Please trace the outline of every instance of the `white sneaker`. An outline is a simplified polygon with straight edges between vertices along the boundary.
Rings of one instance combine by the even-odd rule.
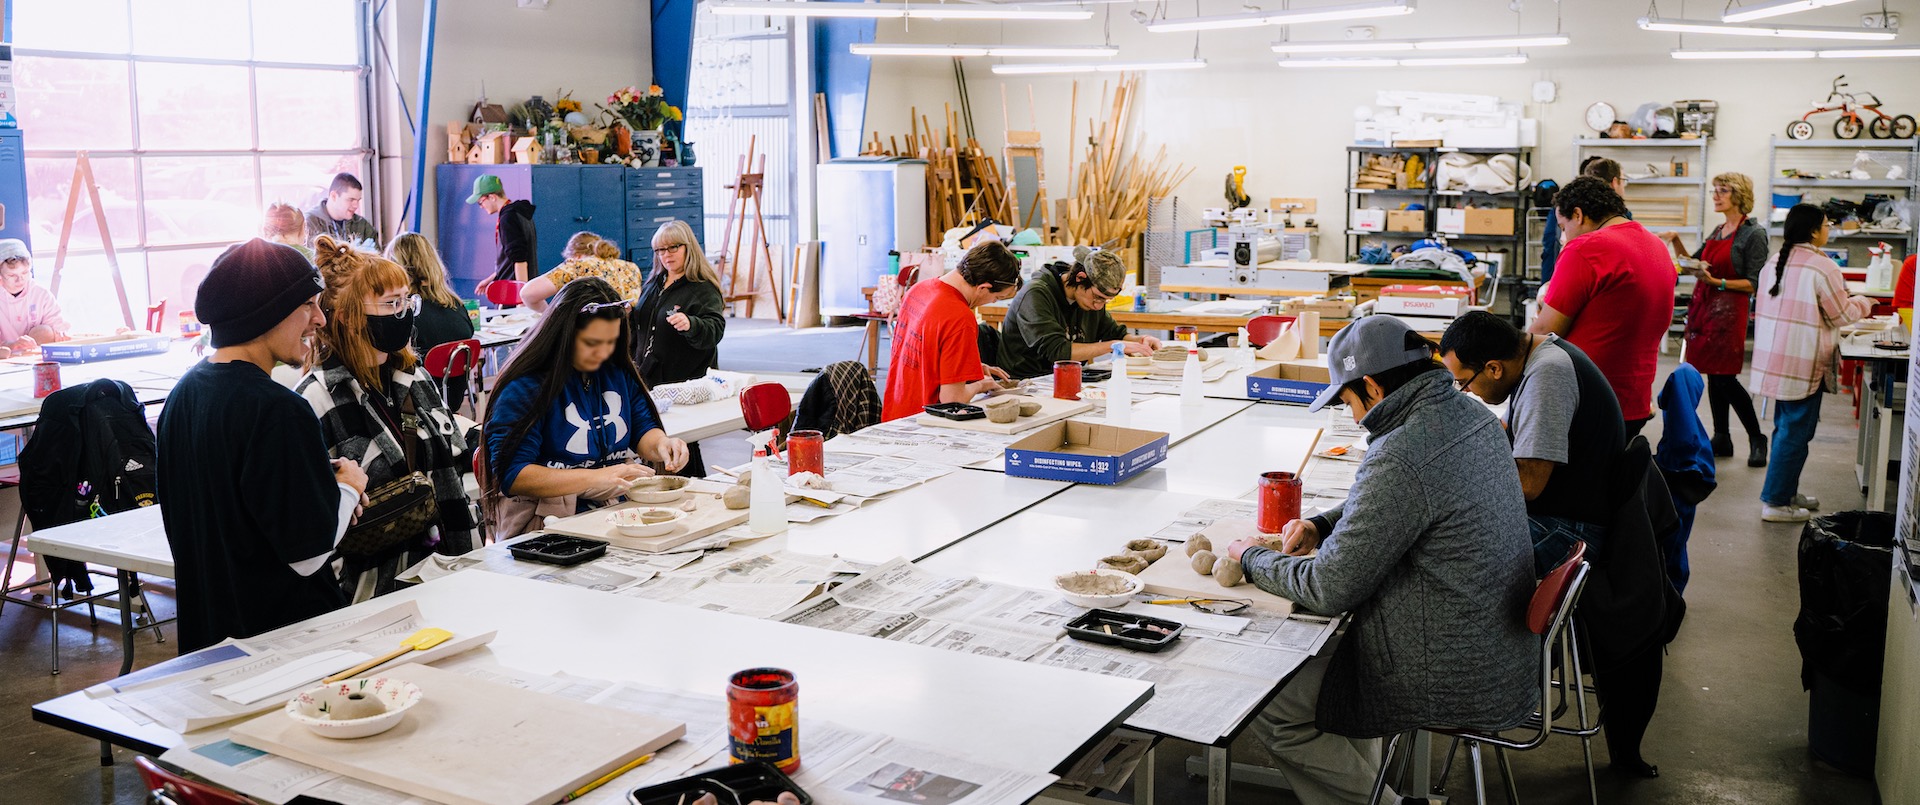
[[[1808,509],[1797,506],[1775,506],[1763,504],[1761,518],[1764,522],[1787,523],[1804,522],[1810,520],[1812,516]]]
[[[1810,495],[1796,495],[1791,503],[1795,506],[1816,511],[1820,509],[1820,503],[1818,498]]]

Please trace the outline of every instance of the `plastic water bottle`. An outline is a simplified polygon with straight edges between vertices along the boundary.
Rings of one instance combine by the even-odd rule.
[[[757,436],[749,441],[757,443],[751,467],[752,479],[749,501],[749,528],[756,534],[770,535],[784,532],[788,526],[785,510],[784,480],[770,466],[769,452],[773,440],[772,431],[767,431],[763,444]]]
[[[1251,343],[1247,328],[1239,327],[1237,334],[1237,347],[1235,351],[1235,367],[1244,369],[1252,367],[1255,362],[1255,351]]]
[[[1203,400],[1201,363],[1197,346],[1189,344],[1187,356],[1182,371],[1180,398],[1182,407],[1196,407],[1201,405]]]
[[[1126,427],[1130,426],[1131,404],[1131,380],[1127,373],[1127,363],[1125,355],[1125,343],[1118,342],[1112,345],[1112,374],[1107,395],[1107,417],[1108,423],[1118,427]]]

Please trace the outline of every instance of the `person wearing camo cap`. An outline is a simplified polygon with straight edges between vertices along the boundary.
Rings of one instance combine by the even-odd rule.
[[[1111,352],[1113,343],[1123,343],[1127,355],[1150,355],[1161,343],[1152,336],[1130,334],[1107,310],[1105,305],[1122,291],[1127,270],[1116,252],[1078,247],[1073,264],[1057,263],[1048,266],[1012,300],[1001,326],[1000,366],[1016,379],[1049,374],[1057,360],[1089,361]]]

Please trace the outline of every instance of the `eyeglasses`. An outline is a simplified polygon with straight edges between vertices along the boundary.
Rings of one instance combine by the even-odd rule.
[[[1465,380],[1454,379],[1461,391],[1467,391],[1472,382],[1484,372],[1486,368],[1484,364],[1480,369],[1475,371],[1470,377]]]
[[[624,310],[631,310],[634,301],[629,299],[613,302],[592,302],[584,304],[580,311],[583,316],[593,314],[603,309],[614,308],[620,308]]]
[[[1223,599],[1200,599],[1187,602],[1191,607],[1197,610],[1211,614],[1222,615],[1230,615],[1239,613],[1250,608],[1252,604],[1251,600]]]
[[[1732,192],[1730,188],[1717,186],[1711,188],[1711,195],[1727,195]]]
[[[685,248],[687,244],[673,244],[675,245],[664,247],[656,247],[652,249],[653,255],[657,258],[676,252]]]
[[[404,314],[418,315],[422,308],[422,298],[418,295],[410,295],[397,300],[382,300],[363,305],[363,312],[369,315],[386,316],[396,316]]]

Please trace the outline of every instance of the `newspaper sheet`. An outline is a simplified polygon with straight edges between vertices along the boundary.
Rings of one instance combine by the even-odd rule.
[[[948,428],[931,428],[913,423],[910,418],[878,424],[854,433],[837,436],[826,445],[830,453],[837,450],[893,457],[931,464],[960,467],[999,457],[1003,454],[1006,446],[1016,440],[1016,436],[965,431]]]
[[[475,568],[489,572],[605,592],[616,592],[651,579],[657,571],[626,568],[617,563],[603,563],[599,560],[571,566],[562,566],[516,559],[504,546],[491,546],[470,555],[481,560]]]
[[[1044,665],[1131,679],[1140,678],[1161,665],[1149,655],[1098,648],[1087,644],[1069,641],[1058,643],[1042,654],[1034,661]],[[1160,693],[1156,691],[1155,699],[1160,698]]]
[[[936,602],[951,591],[966,584],[968,580],[942,577],[922,569],[903,558],[896,558],[836,588],[831,594],[844,605],[898,613],[907,613]]]
[[[772,584],[827,583],[844,574],[862,572],[859,566],[833,556],[815,556],[780,550],[727,562],[714,568],[702,569],[699,574],[703,579],[720,584]]]
[[[971,762],[943,752],[897,740],[887,740],[842,766],[818,775],[812,785],[802,784],[817,801],[837,805],[882,805],[899,802],[925,803],[929,805],[987,805],[991,803],[1018,803],[1030,800],[1058,778],[1048,774],[1028,774]]]
[[[1341,619],[1320,617],[1300,612],[1284,615],[1264,609],[1250,609],[1240,614],[1246,626],[1237,634],[1207,631],[1205,636],[1234,642],[1265,646],[1314,656],[1338,628]],[[1189,626],[1190,632],[1196,627]]]
[[[834,492],[862,497],[872,497],[899,491],[956,471],[957,466],[919,461],[899,456],[877,458],[828,474],[827,479]]]
[[[950,590],[942,597],[917,608],[915,613],[934,620],[961,623],[1052,640],[1064,634],[1064,624],[1084,611],[1069,604],[1058,594],[985,581],[971,580]]]
[[[1025,661],[1052,647],[1055,640],[971,625],[921,620],[893,634],[891,638],[905,642],[969,654],[1021,661]]]
[[[1155,668],[1139,677],[1155,684],[1154,696],[1125,721],[1127,726],[1209,745],[1228,732],[1268,698],[1278,680],[1262,680],[1237,674],[1171,665]]]
[[[850,634],[887,639],[910,628],[922,619],[917,615],[894,613],[848,606],[829,595],[801,606],[777,617],[783,622]]]
[[[1153,538],[1183,543],[1220,519],[1254,519],[1256,515],[1256,504],[1250,500],[1209,499],[1183,512],[1171,523],[1152,534]]]

